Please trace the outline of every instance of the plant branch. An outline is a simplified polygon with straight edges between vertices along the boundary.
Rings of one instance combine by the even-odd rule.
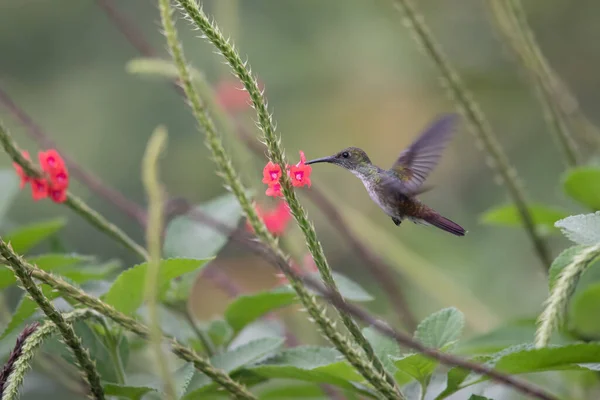
[[[551,261],[546,244],[535,228],[532,216],[527,206],[527,200],[522,185],[515,170],[511,166],[508,158],[497,140],[496,135],[488,121],[457,73],[447,59],[411,0],[393,0],[393,4],[405,15],[404,22],[424,51],[431,59],[440,72],[441,80],[459,109],[466,117],[474,137],[480,142],[488,157],[487,161],[489,166],[498,176],[506,187],[509,195],[515,205],[525,228],[545,271],[549,269]]]
[[[110,203],[143,226],[145,225],[145,213],[144,209],[132,201],[128,199],[116,190],[107,186],[97,177],[87,171],[67,155],[58,149],[56,144],[42,128],[33,121],[31,117],[12,100],[5,91],[0,88],[0,103],[25,127],[28,134],[41,148],[55,148],[61,155],[74,177],[87,186],[90,190]]]
[[[90,207],[81,199],[75,196],[69,191],[67,194],[67,200],[63,203],[85,219],[94,226],[126,247],[139,255],[143,259],[148,259],[148,255],[145,249],[138,244],[119,228],[115,225],[111,223]],[[14,162],[21,166],[26,173],[30,176],[37,177],[43,177],[42,171],[30,161],[24,158],[7,130],[0,120],[0,142],[5,151]]]
[[[251,75],[248,63],[243,62],[241,58],[234,48],[223,36],[216,25],[212,23],[193,0],[177,0],[192,23],[204,33],[206,37],[217,49],[225,59],[248,92],[258,116],[258,121],[271,160],[280,166],[282,171],[286,171],[287,165],[280,142],[280,138],[276,135],[273,122],[264,97],[255,78]],[[283,194],[292,214],[305,237],[306,243],[325,283],[332,290],[339,293],[338,289],[333,277],[322,247],[317,237],[314,227],[308,219],[306,212],[301,205],[292,187],[290,177],[283,172],[281,179]],[[356,342],[364,351],[378,373],[385,378],[386,382],[400,395],[393,377],[389,374],[354,320],[342,311],[338,310],[344,324]],[[260,238],[265,233],[257,231]]]
[[[174,400],[178,398],[174,382],[169,369],[168,359],[164,357],[162,349],[162,335],[158,310],[157,288],[160,269],[162,235],[164,222],[164,192],[159,180],[158,165],[158,160],[166,144],[167,134],[165,127],[159,126],[153,133],[148,143],[142,164],[142,178],[148,197],[148,214],[146,234],[147,245],[150,257],[146,279],[145,292],[148,309],[150,329],[150,340],[155,357],[155,361],[164,384],[164,394],[168,400]]]
[[[13,380],[15,379],[14,372],[17,361],[22,357],[24,344],[27,339],[39,328],[39,322],[34,322],[23,329],[17,337],[15,345],[1,371],[0,372],[0,398],[5,398],[4,390],[7,386],[8,381],[11,376]]]
[[[194,116],[200,127],[206,133],[206,145],[211,151],[219,173],[223,177],[240,204],[249,222],[259,238],[267,243],[269,247],[287,259],[280,250],[276,240],[267,230],[263,222],[259,217],[236,173],[225,151],[221,140],[217,133],[214,125],[192,83],[188,67],[172,20],[169,0],[160,0],[161,19],[170,51],[180,75],[180,81],[185,92]],[[302,285],[299,281],[291,280],[291,284],[309,313],[324,334],[361,374],[380,392],[390,399],[400,399],[404,398],[395,387],[395,383],[390,383],[387,378],[383,378],[385,371],[381,373],[378,368],[373,368],[371,361],[364,360],[360,352],[356,350],[351,342],[337,331],[333,323],[327,317],[324,310]],[[287,192],[289,197],[291,189],[288,187]]]
[[[586,248],[574,257],[571,262],[562,271],[552,289],[543,311],[540,315],[538,320],[539,324],[535,337],[535,344],[537,348],[546,347],[549,343],[554,329],[561,323],[566,311],[569,301],[575,290],[581,276],[586,269],[596,258],[600,257],[600,245],[594,245]]]
[[[21,260],[4,241],[0,240],[0,254],[8,261],[9,265],[25,289],[46,315],[57,327],[63,338],[65,343],[72,351],[78,364],[85,376],[86,382],[90,387],[90,391],[93,398],[100,400],[104,400],[104,392],[100,381],[100,377],[93,361],[92,361],[88,352],[83,346],[81,340],[76,334],[72,326],[64,318],[44,295],[41,290],[34,282],[31,275]]]

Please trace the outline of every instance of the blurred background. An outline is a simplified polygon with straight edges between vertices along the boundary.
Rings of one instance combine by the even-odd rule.
[[[439,83],[437,72],[401,23],[401,17],[388,2],[346,0],[326,1],[204,0],[205,11],[214,17],[265,86],[267,98],[290,162],[296,163],[301,149],[309,159],[328,155],[348,146],[362,147],[377,165],[388,169],[399,154],[437,115],[455,110]],[[146,202],[140,178],[140,162],[147,140],[155,126],[163,124],[169,129],[169,148],[163,164],[163,179],[170,193],[200,204],[226,192],[190,113],[180,97],[164,80],[143,78],[127,73],[125,63],[139,56],[94,1],[3,0],[0,5],[0,87],[48,133],[65,153],[140,205]],[[464,122],[428,182],[436,188],[422,196],[423,201],[470,231],[460,239],[436,229],[405,223],[398,229],[370,199],[360,181],[343,169],[321,164],[313,167],[312,181],[340,206],[355,232],[377,246],[387,246],[386,258],[396,267],[409,304],[419,319],[440,308],[454,306],[466,313],[470,334],[486,331],[509,319],[535,317],[547,294],[547,283],[527,236],[520,230],[487,226],[480,222],[480,215],[491,207],[508,202],[505,189],[498,185]],[[442,1],[426,0],[418,2],[429,26],[488,117],[510,159],[525,184],[530,199],[565,209],[570,214],[586,211],[562,195],[560,188],[564,165],[531,86],[490,22],[489,10],[479,0]],[[593,109],[600,100],[597,72],[600,67],[600,50],[593,39],[600,36],[597,1],[551,0],[525,3],[530,24],[549,62],[577,96],[585,113],[597,124]],[[122,258],[128,266],[137,260],[77,216],[47,201],[34,204],[27,193],[21,193],[9,215],[16,226],[57,215],[66,215],[70,221],[62,237],[72,252]],[[384,318],[394,319],[392,308],[354,252],[302,193],[310,188],[297,190],[314,223],[331,265],[367,288],[378,300],[366,305]],[[246,290],[268,287],[276,282],[271,268],[230,244],[215,263]],[[232,78],[221,57],[181,19],[178,25],[188,59],[215,85]],[[132,0],[117,2],[120,12],[132,19],[161,57],[167,57],[155,2]],[[245,184],[255,190],[257,201],[267,207],[273,204],[260,180],[264,162],[229,141],[227,146],[237,148],[234,163],[243,170]],[[204,319],[221,312],[228,298],[208,281],[200,281],[192,298],[198,315]],[[138,240],[144,240],[139,226],[76,182],[72,190]],[[3,107],[0,114],[23,149],[38,150],[23,128]],[[300,258],[306,251],[296,227],[291,227],[284,237]],[[252,109],[239,113],[238,119],[257,136]],[[554,256],[566,247],[567,241],[556,235],[548,239]],[[6,157],[0,158],[0,167],[10,166]]]

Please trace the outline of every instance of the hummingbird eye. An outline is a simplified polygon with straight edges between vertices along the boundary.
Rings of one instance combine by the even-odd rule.
[[[349,157],[349,153],[347,152],[343,152],[342,155],[343,158],[347,158]]]

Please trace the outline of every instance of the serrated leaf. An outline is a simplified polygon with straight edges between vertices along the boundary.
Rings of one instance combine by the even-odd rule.
[[[138,386],[124,385],[119,384],[110,382],[103,382],[102,386],[104,389],[105,395],[112,396],[122,397],[127,398],[133,400],[141,400],[143,396],[150,392],[156,392],[157,390],[151,387]]]
[[[19,188],[19,180],[16,174],[14,169],[0,169],[0,186],[3,190],[0,190],[0,223],[2,223],[7,212],[15,197],[18,192]]]
[[[436,360],[428,358],[420,354],[411,354],[400,358],[393,358],[393,363],[396,369],[395,378],[398,382],[407,383],[412,377],[419,382],[424,390],[429,383],[430,378],[438,364]]]
[[[28,319],[33,316],[38,309],[37,303],[30,298],[27,294],[24,294],[12,315],[10,320],[5,329],[0,336],[0,340],[4,339],[7,335],[19,327]],[[52,300],[60,296],[58,292],[53,290],[50,286],[42,285],[41,288],[43,294],[48,300]]]
[[[65,226],[67,221],[63,218],[57,218],[29,225],[22,227],[17,230],[12,232],[5,236],[4,241],[11,245],[15,253],[22,255],[38,244],[47,239],[55,234]]]
[[[503,205],[494,207],[481,215],[480,221],[486,224],[511,227],[522,227],[522,221],[519,213],[514,205]],[[562,210],[541,204],[529,204],[527,208],[533,220],[534,225],[543,229],[551,231],[555,229],[554,224],[555,222],[568,216],[569,214]]]
[[[570,310],[568,314],[569,318],[569,324],[573,330],[584,337],[596,340],[600,337],[600,319],[597,318],[600,313],[600,283],[595,283],[580,291],[576,292],[571,301],[570,306]]]
[[[264,315],[276,309],[290,305],[297,301],[296,293],[285,290],[279,290],[275,290],[240,296],[233,300],[226,309],[224,316],[229,325],[233,328],[234,332],[238,332],[252,322]]]
[[[367,302],[375,299],[363,288],[360,285],[344,275],[334,271],[332,271],[332,275],[341,295],[346,299],[351,301],[360,302]],[[307,274],[318,280],[321,280],[319,272],[314,272],[309,274]],[[308,290],[315,295],[320,295],[312,290]]]
[[[145,282],[148,263],[141,263],[125,271],[118,276],[108,291],[103,297],[105,302],[113,306],[118,310],[126,314],[132,314],[142,305],[144,298]],[[172,279],[197,269],[205,265],[209,260],[188,259],[180,258],[173,258],[160,261],[158,281],[159,288],[158,293],[163,294],[168,287]]]
[[[90,261],[95,258],[92,257],[74,254],[46,254],[33,257],[28,257],[27,261],[32,264],[45,271],[54,272],[62,270],[64,268]],[[5,267],[0,267],[0,289],[3,289],[16,283],[16,279],[12,271]]]
[[[572,262],[574,257],[586,248],[588,246],[580,245],[576,245],[562,251],[555,259],[552,263],[549,272],[549,289],[552,290],[560,274],[566,266],[567,266]]]
[[[372,346],[377,357],[382,360],[385,367],[390,373],[394,373],[396,369],[390,357],[398,357],[401,355],[400,348],[396,342],[390,338],[381,334],[381,333],[372,327],[363,329],[362,333]]]
[[[165,257],[179,257],[203,259],[215,256],[220,249],[227,243],[228,237],[207,224],[195,220],[186,215],[175,217],[168,225],[165,234],[164,251]],[[235,196],[228,193],[196,207],[192,211],[196,210],[210,216],[215,220],[227,226],[236,227],[243,214]]]
[[[195,368],[193,363],[188,362],[176,370],[173,374],[173,378],[177,393],[177,397],[180,398],[184,395],[187,389],[191,382],[195,372]]]
[[[565,236],[575,243],[583,245],[594,245],[600,243],[600,211],[592,214],[584,214],[571,216],[556,222],[556,227],[560,228]]]
[[[419,324],[415,333],[415,338],[428,347],[441,348],[449,345],[457,340],[460,336],[464,327],[464,317],[462,313],[455,308],[451,307],[439,311],[431,315],[425,319]]]
[[[247,343],[229,351],[215,355],[210,359],[211,365],[228,373],[233,372],[247,365],[258,361],[277,351],[284,344],[284,339],[280,338],[263,338]],[[187,394],[182,398],[187,399],[194,399],[204,391],[203,388],[211,383],[211,379],[203,374],[196,374],[193,379]]]
[[[566,193],[575,200],[593,210],[600,210],[600,169],[592,167],[580,167],[568,171],[563,179],[563,186],[565,193]]]

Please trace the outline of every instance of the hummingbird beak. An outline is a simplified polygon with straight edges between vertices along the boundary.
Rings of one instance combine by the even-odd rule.
[[[324,163],[333,163],[333,157],[329,156],[327,157],[325,157],[312,160],[311,160],[304,163],[308,165],[311,164],[326,162]]]

